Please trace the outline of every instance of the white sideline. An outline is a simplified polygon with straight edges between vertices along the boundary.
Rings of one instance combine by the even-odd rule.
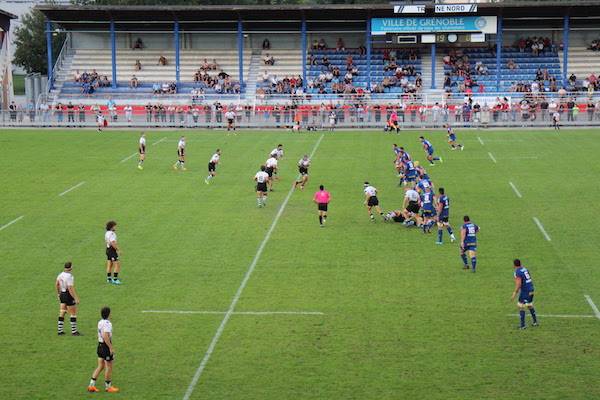
[[[163,137],[163,138],[151,144],[153,145],[153,146],[158,144],[166,140],[166,137]]]
[[[488,152],[488,154],[491,160],[495,163],[497,163],[497,161],[494,156],[493,156],[491,152]]]
[[[480,139],[482,138],[478,136],[478,138],[477,136],[478,140],[483,147],[484,143],[482,139]]]
[[[518,189],[516,187],[512,182],[509,182],[509,184],[517,196],[517,197],[522,198],[522,196]]]
[[[70,188],[59,194],[58,196],[61,197],[75,189],[85,184],[87,182],[83,181]]]
[[[127,161],[133,157],[137,154],[139,153],[135,152],[134,153],[128,156],[119,162],[122,163],[123,163]]]
[[[271,225],[259,247],[249,267],[245,274],[241,283],[232,300],[230,305],[221,322],[208,348],[189,385],[183,398],[185,400],[189,400],[214,350],[223,332],[226,325],[234,311],[244,289],[252,274],[261,255],[289,201],[294,191],[294,187],[292,186],[280,207]],[[322,134],[315,144],[310,155],[311,160],[322,140],[325,134]]]
[[[308,311],[247,311],[243,312],[233,312],[230,314],[237,315],[252,315],[256,316],[267,315],[326,315],[322,312]],[[206,311],[184,310],[143,310],[142,313],[172,314],[227,314],[227,311]]]
[[[586,300],[594,312],[594,316],[599,319],[600,319],[600,311],[593,301],[592,300],[590,296],[586,294],[584,296]]]
[[[8,227],[17,222],[23,218],[24,218],[24,215],[22,215],[18,217],[4,225],[0,227],[0,231],[1,231]]]
[[[551,241],[551,239],[550,237],[544,228],[542,224],[537,217],[533,217],[533,220],[538,227],[541,232],[547,241]]]

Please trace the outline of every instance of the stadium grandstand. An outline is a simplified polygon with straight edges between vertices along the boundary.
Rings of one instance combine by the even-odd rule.
[[[456,11],[436,12],[435,6],[452,6],[455,2],[423,3],[422,10],[416,3],[380,4],[269,6],[123,6],[37,5],[47,18],[48,45],[57,30],[68,34],[57,60],[49,58],[50,71],[47,96],[41,96],[32,108],[44,110],[34,118],[17,118],[17,124],[53,124],[62,122],[62,108],[71,103],[82,109],[112,107],[116,124],[141,125],[156,122],[189,126],[219,126],[218,112],[233,108],[245,116],[238,121],[244,126],[279,126],[279,121],[298,119],[307,127],[319,128],[333,109],[340,113],[339,122],[345,126],[379,126],[393,110],[399,111],[404,126],[438,125],[444,121],[477,126],[546,124],[553,108],[566,115],[563,121],[575,124],[595,124],[600,121],[600,111],[596,110],[600,53],[593,45],[600,39],[600,7],[592,2],[545,2],[541,12],[537,1],[482,1]],[[131,121],[119,117],[125,104],[134,107]]]

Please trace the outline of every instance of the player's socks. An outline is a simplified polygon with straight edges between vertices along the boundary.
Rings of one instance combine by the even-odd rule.
[[[70,319],[71,332],[72,334],[76,334],[77,332],[77,320],[76,316],[71,316]]]
[[[474,272],[476,268],[476,257],[472,257],[471,259],[472,269]]]
[[[91,379],[89,385],[91,387],[95,387],[96,385],[96,379],[92,378]]]
[[[443,231],[442,229],[438,229],[438,243],[442,244]]]
[[[525,328],[525,312],[524,310],[520,310],[519,312],[520,320],[520,328]]]
[[[113,282],[112,281],[111,273],[107,273],[107,282],[109,283]]]
[[[261,207],[262,203],[261,198],[259,197],[257,197],[257,203],[258,207]]]
[[[370,215],[370,219],[373,220],[374,220],[374,217],[372,213]]]
[[[535,309],[533,307],[529,308],[529,309],[533,322],[534,325],[537,325],[537,318]]]
[[[321,226],[323,223],[323,218],[320,214],[319,217],[319,222]]]
[[[106,380],[105,383],[105,389],[107,389],[111,387],[112,383],[110,380]]]
[[[448,232],[450,236],[453,236],[453,232],[452,228],[448,226],[447,228],[447,232]]]
[[[323,224],[325,224],[327,219],[327,217],[325,216],[323,216]]]
[[[461,254],[461,256],[464,266],[468,268],[468,262],[466,254]]]
[[[64,317],[58,317],[58,334],[60,335],[64,334]]]

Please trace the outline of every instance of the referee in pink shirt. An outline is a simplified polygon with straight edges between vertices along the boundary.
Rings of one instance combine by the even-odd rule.
[[[325,190],[323,185],[320,185],[319,188],[320,190],[315,193],[313,200],[318,206],[319,218],[320,227],[323,228],[326,221],[328,208],[328,203],[330,202],[331,196],[329,192]]]

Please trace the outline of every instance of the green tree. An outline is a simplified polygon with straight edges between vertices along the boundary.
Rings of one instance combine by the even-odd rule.
[[[29,13],[24,15],[21,20],[21,25],[15,31],[15,46],[16,46],[13,63],[22,67],[29,73],[33,72],[46,73],[48,69],[47,64],[46,31],[46,21],[44,15],[39,11],[34,9]],[[53,38],[52,42],[53,50],[53,61],[57,58],[65,39],[65,33],[53,33]]]

